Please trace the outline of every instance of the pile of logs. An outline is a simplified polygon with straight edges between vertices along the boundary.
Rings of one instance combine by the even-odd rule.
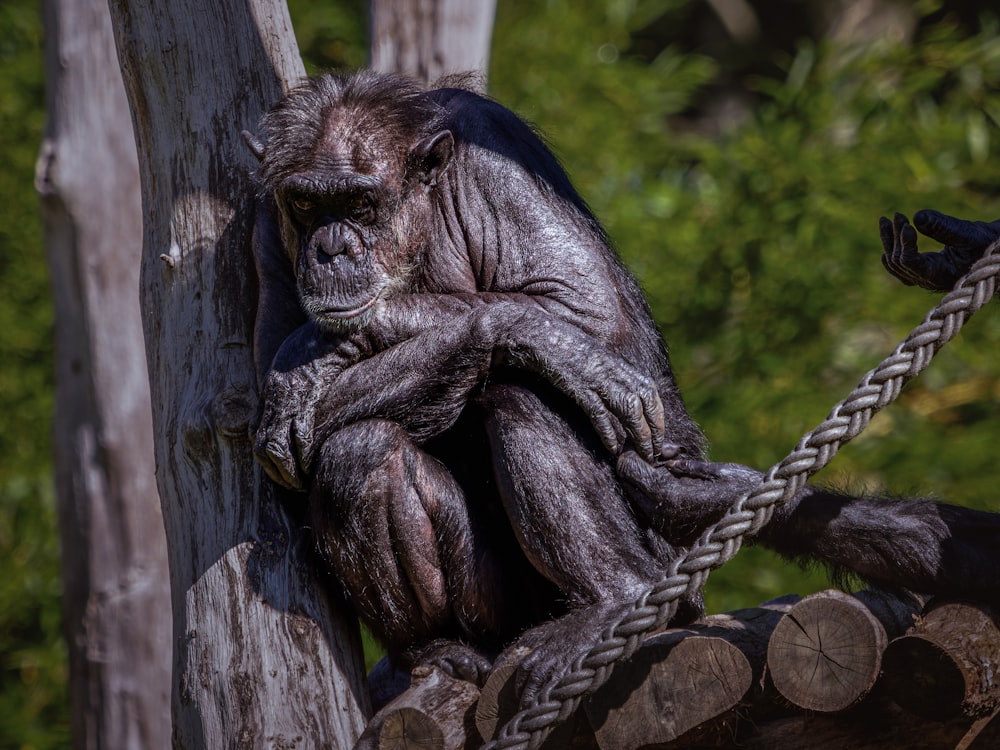
[[[832,589],[805,598],[785,597],[751,609],[710,616],[686,627],[670,629],[651,636],[631,659],[617,667],[611,679],[584,703],[574,718],[558,727],[542,746],[548,750],[662,750],[712,748],[745,748],[749,750],[867,750],[977,750],[1000,748],[1000,631],[993,614],[979,606],[957,602],[939,602],[869,590],[850,595]],[[414,670],[408,687],[377,712],[355,750],[469,750],[482,746],[518,708],[513,685],[517,654],[495,668],[482,690],[427,666]]]

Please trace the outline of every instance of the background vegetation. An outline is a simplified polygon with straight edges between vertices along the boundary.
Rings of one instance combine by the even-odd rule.
[[[758,2],[759,32],[734,43],[701,0],[500,0],[490,76],[491,93],[540,126],[644,285],[667,338],[688,404],[712,441],[714,458],[765,467],[780,459],[923,315],[936,297],[894,283],[880,269],[876,219],[881,214],[931,207],[982,220],[1000,217],[1000,27],[987,2],[901,2],[904,23],[870,24],[847,39],[832,32],[828,2]],[[49,438],[52,398],[51,310],[32,173],[43,124],[40,22],[35,0],[6,0],[0,7],[0,127],[4,168],[0,174],[0,384],[0,748],[56,748],[68,745],[64,650],[59,633],[59,589]],[[1000,430],[1000,313],[991,305],[921,378],[818,478],[836,485],[897,493],[930,492],[964,505],[1000,511],[995,456]],[[365,2],[291,0],[299,42],[312,70],[365,64]],[[805,573],[757,550],[747,550],[709,581],[709,605],[715,611],[754,604],[779,593],[812,591],[827,584],[821,573]]]

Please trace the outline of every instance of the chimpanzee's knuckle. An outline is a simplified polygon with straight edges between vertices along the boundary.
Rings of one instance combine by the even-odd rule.
[[[486,306],[473,310],[469,315],[469,323],[468,327],[471,341],[481,345],[491,345],[494,341],[496,334],[496,321],[497,313],[490,306]]]

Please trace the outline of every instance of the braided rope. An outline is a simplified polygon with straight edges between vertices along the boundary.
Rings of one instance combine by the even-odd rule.
[[[731,559],[740,548],[744,536],[756,534],[770,519],[775,508],[795,495],[811,475],[823,468],[844,445],[862,432],[876,413],[897,398],[903,386],[925,369],[940,348],[956,335],[968,318],[992,298],[1000,270],[1000,241],[996,241],[957,284],[890,355],[866,375],[846,399],[837,404],[823,423],[804,436],[786,459],[768,469],[756,490],[737,499],[724,517],[707,529],[686,555],[673,563],[662,580],[649,589],[615,622],[609,625],[589,652],[578,657],[567,671],[544,686],[531,705],[513,716],[484,750],[536,750],[556,725],[573,715],[582,699],[608,681],[615,664],[636,652],[645,634],[669,622],[675,614],[681,597],[702,587],[709,573]]]

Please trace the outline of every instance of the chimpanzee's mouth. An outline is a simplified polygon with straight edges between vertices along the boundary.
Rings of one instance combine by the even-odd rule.
[[[325,300],[313,299],[304,305],[307,313],[320,327],[336,333],[343,333],[363,328],[368,318],[366,314],[373,308],[380,298],[379,293],[369,297],[359,304],[354,304],[348,307],[342,305],[330,304]]]
[[[379,300],[379,295],[375,295],[358,306],[349,308],[333,307],[324,307],[317,309],[314,313],[318,319],[347,320],[361,315],[369,310]]]

